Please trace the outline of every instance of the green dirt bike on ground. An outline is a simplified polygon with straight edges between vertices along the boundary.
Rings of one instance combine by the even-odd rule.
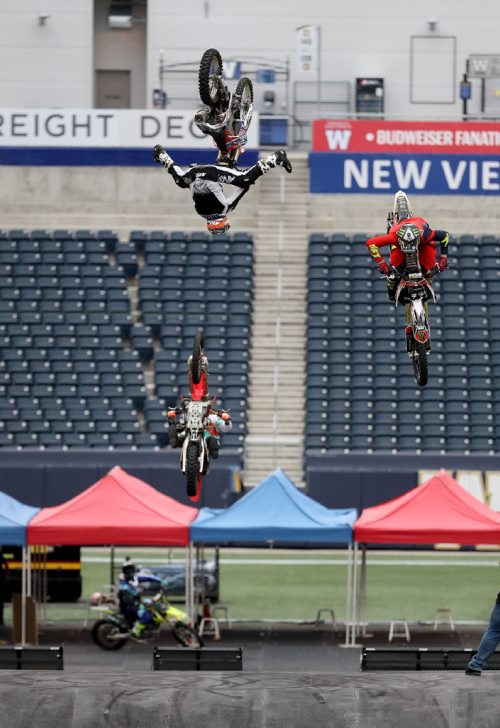
[[[133,623],[127,620],[119,610],[111,606],[103,610],[103,618],[97,621],[93,626],[91,632],[92,639],[99,648],[106,650],[117,650],[123,647],[129,638],[141,643],[154,640],[158,641],[160,631],[162,624],[169,624],[175,639],[185,647],[199,648],[203,646],[203,642],[192,626],[188,615],[181,610],[171,605],[166,596],[162,594],[151,599],[143,598],[142,602],[151,613],[151,621],[144,625],[144,630],[139,638],[132,634]]]

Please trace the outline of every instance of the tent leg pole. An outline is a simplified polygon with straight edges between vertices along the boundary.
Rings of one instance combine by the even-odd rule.
[[[351,645],[352,647],[356,646],[357,620],[357,583],[358,549],[358,545],[356,542],[354,546],[353,563],[352,592],[352,605],[351,603],[352,611],[351,638]]]
[[[187,608],[189,617],[194,625],[194,605],[193,590],[194,586],[193,581],[193,546],[192,542],[189,542],[188,549],[188,568],[187,591],[188,591],[187,598]]]
[[[26,641],[26,586],[27,576],[26,571],[27,561],[26,548],[24,545],[22,548],[22,579],[21,590],[22,594],[21,599],[21,608],[22,612],[21,617],[21,646],[25,647]]]
[[[27,565],[26,586],[26,590],[27,596],[32,596],[31,577],[31,548],[29,545],[27,548]]]
[[[352,575],[352,545],[350,542],[348,545],[347,564],[347,581],[346,604],[346,609],[345,628],[346,632],[345,637],[345,646],[349,646],[350,630],[350,625],[349,621],[351,616],[351,597]]]
[[[186,611],[190,620],[192,619],[190,608],[190,592],[191,588],[190,579],[190,570],[189,566],[190,550],[190,543],[189,543],[186,550],[185,555],[185,595]]]

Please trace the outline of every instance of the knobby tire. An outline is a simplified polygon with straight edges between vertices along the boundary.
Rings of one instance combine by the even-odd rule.
[[[222,76],[223,68],[223,63],[220,53],[215,49],[212,48],[205,51],[200,62],[198,82],[199,84],[199,93],[201,101],[206,105],[211,108],[217,104],[220,98],[219,89],[219,85],[215,90],[214,87],[213,75]]]
[[[185,647],[196,648],[203,647],[203,641],[196,631],[182,622],[177,622],[172,628],[173,634],[176,640]]]
[[[187,445],[186,462],[186,479],[187,495],[190,497],[196,496],[197,492],[198,481],[200,476],[198,457],[199,457],[198,446],[197,442],[192,442]]]
[[[197,385],[200,381],[202,372],[202,365],[201,361],[204,344],[202,331],[198,331],[195,335],[193,342],[192,355],[190,367],[191,369],[191,378],[193,383]]]
[[[414,354],[413,363],[415,380],[420,387],[424,387],[428,381],[428,359],[425,344],[416,342],[414,342]]]
[[[91,632],[92,639],[97,646],[104,650],[110,651],[111,650],[117,650],[123,647],[127,641],[127,636],[120,640],[106,640],[106,634],[116,634],[118,627],[114,623],[107,620],[98,620],[93,626]]]

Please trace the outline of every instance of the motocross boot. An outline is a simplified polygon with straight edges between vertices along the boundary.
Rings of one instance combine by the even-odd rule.
[[[216,162],[216,166],[222,166],[230,168],[234,168],[236,166],[236,162],[232,159],[228,153],[223,153],[219,151],[219,153]]]
[[[153,156],[155,161],[162,164],[168,170],[174,163],[173,159],[171,158],[161,145],[157,144],[153,150]]]
[[[413,331],[411,326],[410,325],[406,325],[405,329],[406,347],[406,351],[408,355],[412,356],[413,348]]]
[[[285,151],[281,149],[262,160],[258,163],[263,167],[267,167],[262,171],[267,171],[271,168],[278,166],[283,166],[288,173],[292,173],[292,166],[289,160]]]
[[[131,631],[131,636],[137,638],[141,638],[144,632],[145,626],[145,625],[138,621],[136,621]]]
[[[211,458],[216,459],[218,458],[220,446],[220,443],[217,438],[213,436],[209,436],[207,439],[207,445]]]
[[[398,281],[387,277],[387,293],[389,302],[394,303],[396,298],[396,294],[398,285]]]
[[[178,445],[177,428],[175,424],[171,424],[170,426],[169,424],[168,430],[169,442],[172,448],[176,448]]]

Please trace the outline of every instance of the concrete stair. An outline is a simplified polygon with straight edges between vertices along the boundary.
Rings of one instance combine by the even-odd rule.
[[[303,408],[305,373],[306,273],[307,241],[307,196],[304,192],[308,184],[307,160],[304,155],[291,155],[293,173],[289,175],[273,170],[257,183],[259,197],[256,208],[257,222],[254,233],[255,278],[252,347],[250,366],[250,389],[248,419],[248,433],[245,443],[244,486],[255,486],[271,471],[280,466],[298,486],[304,486],[303,453],[303,425],[301,414]]]

